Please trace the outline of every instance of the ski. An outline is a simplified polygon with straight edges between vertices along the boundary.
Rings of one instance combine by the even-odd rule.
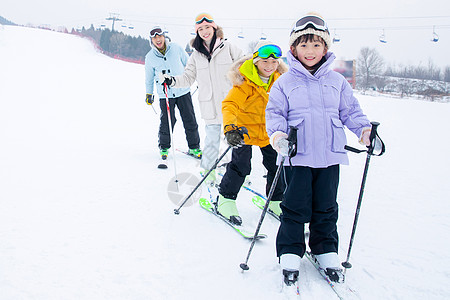
[[[232,223],[227,219],[221,215],[217,213],[215,208],[214,206],[208,199],[204,198],[200,198],[199,201],[200,206],[204,209],[220,219],[230,226],[243,237],[247,239],[253,239],[254,235],[254,234],[247,230],[241,225],[236,225]],[[267,237],[267,235],[263,234],[258,234],[257,239],[262,239]]]
[[[361,299],[360,298],[356,292],[356,291],[349,287],[347,283],[344,282],[340,283],[336,283],[331,281],[325,273],[325,270],[322,268],[320,266],[309,251],[306,251],[305,255],[307,258],[313,265],[337,296],[340,300],[351,298]]]
[[[266,199],[264,196],[264,198],[260,196],[257,195],[252,197],[252,202],[258,207],[263,210],[266,203]],[[280,221],[280,217],[273,212],[273,211],[269,209],[268,208],[267,213],[277,220]]]
[[[199,157],[189,153],[189,152],[179,149],[176,149],[176,151],[177,151],[191,157],[196,159],[199,160],[202,158],[200,157]]]

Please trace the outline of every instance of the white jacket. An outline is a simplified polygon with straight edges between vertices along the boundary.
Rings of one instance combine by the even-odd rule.
[[[173,87],[182,87],[191,86],[196,80],[199,88],[198,97],[201,116],[207,125],[212,124],[222,124],[222,102],[225,98],[232,87],[231,81],[226,77],[232,63],[243,56],[242,50],[231,44],[225,38],[213,52],[210,61],[201,53],[195,50],[190,57],[182,75],[175,76],[175,83]]]

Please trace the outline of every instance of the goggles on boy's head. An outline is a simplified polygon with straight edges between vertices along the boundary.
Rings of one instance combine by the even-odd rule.
[[[150,37],[152,38],[156,36],[157,35],[164,35],[164,33],[161,28],[157,27],[159,28],[155,28],[150,31]]]
[[[310,26],[318,30],[328,32],[328,27],[326,23],[321,17],[312,15],[308,15],[304,17],[303,17],[296,22],[291,32],[291,34],[302,30]]]
[[[265,59],[271,57],[275,58],[276,59],[280,58],[282,56],[282,52],[280,47],[276,45],[270,44],[269,45],[265,45],[261,47],[253,54],[253,58],[259,57]]]
[[[213,17],[209,14],[205,13],[202,13],[197,16],[195,20],[196,24],[199,24],[203,22],[203,21],[207,21],[209,23],[215,22],[214,21]]]

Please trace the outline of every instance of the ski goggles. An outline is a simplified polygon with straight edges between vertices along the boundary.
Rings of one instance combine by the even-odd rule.
[[[204,21],[207,21],[209,23],[215,22],[214,21],[213,17],[209,14],[205,13],[202,13],[197,16],[195,20],[196,24],[200,24]]]
[[[265,45],[261,47],[253,54],[253,58],[259,57],[265,59],[271,57],[275,58],[276,59],[280,58],[282,55],[282,51],[280,47],[276,45],[270,44],[269,45]]]
[[[310,15],[303,17],[296,22],[291,32],[291,34],[295,32],[301,31],[309,26],[311,26],[316,29],[322,31],[328,32],[328,27],[325,21],[321,17]]]
[[[155,28],[151,30],[150,33],[150,37],[153,38],[157,35],[164,35],[164,33],[161,28]]]

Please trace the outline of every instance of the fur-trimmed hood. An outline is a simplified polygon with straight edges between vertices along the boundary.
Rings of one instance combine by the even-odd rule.
[[[252,59],[252,54],[245,56],[233,63],[228,73],[227,72],[227,76],[233,85],[237,85],[238,86],[243,84],[245,80],[245,78],[240,71],[240,68],[244,62],[250,59]],[[277,69],[277,71],[281,74],[287,72],[289,68],[287,64],[281,59],[279,59],[279,65]]]

